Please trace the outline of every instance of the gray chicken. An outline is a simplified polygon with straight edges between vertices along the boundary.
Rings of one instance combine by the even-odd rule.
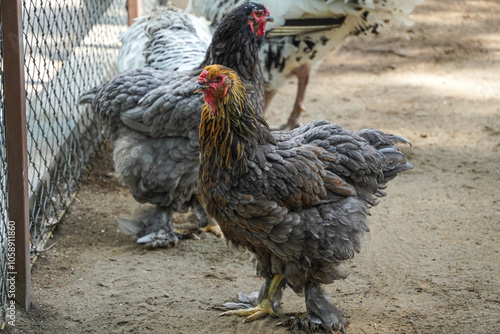
[[[266,23],[274,20],[265,6],[253,2],[238,7],[227,14],[215,32],[203,62],[195,70],[164,72],[149,67],[125,72],[82,96],[79,103],[90,103],[97,116],[103,123],[107,134],[114,146],[113,157],[116,176],[128,186],[134,198],[141,203],[149,203],[155,205],[133,220],[119,219],[120,228],[140,243],[144,243],[151,247],[175,246],[183,235],[173,230],[172,211],[182,212],[192,207],[202,226],[208,219],[198,198],[199,136],[199,125],[203,99],[193,93],[192,87],[196,84],[199,71],[208,64],[219,63],[235,68],[246,83],[253,86],[252,100],[260,115],[263,108],[263,80],[258,61],[258,50],[262,40]],[[210,222],[209,227],[217,228],[216,222]]]
[[[255,113],[237,74],[224,66],[212,65],[205,68],[200,76],[196,91],[202,91],[206,102],[201,116],[200,133],[200,190],[208,214],[217,220],[227,240],[252,252],[257,260],[257,274],[266,279],[254,307],[228,311],[223,314],[246,316],[245,321],[251,321],[266,315],[275,315],[283,289],[287,284],[297,293],[305,292],[307,314],[287,322],[292,326],[314,331],[344,330],[346,322],[340,310],[331,305],[320,286],[345,277],[345,273],[338,267],[341,262],[351,258],[360,251],[362,234],[369,231],[366,220],[370,207],[377,203],[376,198],[384,195],[385,184],[401,173],[414,167],[393,144],[409,143],[406,139],[373,129],[367,129],[354,133],[328,121],[316,121],[289,132],[272,132],[264,120]]]

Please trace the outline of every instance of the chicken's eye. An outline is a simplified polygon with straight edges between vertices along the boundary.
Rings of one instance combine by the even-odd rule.
[[[213,81],[217,83],[220,82],[222,78],[220,77],[222,76],[219,76],[215,77]]]
[[[260,12],[255,12],[255,16],[257,17],[261,17],[263,14],[263,13],[259,11]]]

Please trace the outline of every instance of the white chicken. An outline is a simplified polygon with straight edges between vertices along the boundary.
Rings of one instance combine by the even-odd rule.
[[[155,10],[149,15],[137,18],[132,26],[120,35],[121,46],[118,57],[118,71],[122,72],[147,66],[162,70],[171,71],[179,70],[183,71],[192,69],[203,61],[213,36],[209,29],[208,22],[203,18],[188,14],[176,9]]]

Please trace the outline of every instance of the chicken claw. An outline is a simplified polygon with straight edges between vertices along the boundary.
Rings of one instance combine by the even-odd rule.
[[[266,316],[269,315],[273,317],[278,317],[273,307],[273,299],[276,293],[282,289],[282,284],[283,278],[281,275],[275,274],[272,279],[268,278],[261,291],[263,297],[257,305],[253,307],[244,307],[239,309],[231,310],[224,312],[219,316],[232,315],[245,316],[244,323],[248,323]],[[239,297],[246,297],[250,298],[252,295],[248,296],[240,294]],[[247,303],[242,305],[248,305]],[[250,300],[247,301],[251,302]]]
[[[206,233],[210,232],[219,238],[222,238],[223,236],[222,230],[221,229],[217,223],[213,218],[208,218],[207,220],[207,224],[205,227],[201,228],[199,228],[200,231]]]
[[[258,319],[262,318],[268,315],[275,317],[278,315],[273,310],[271,301],[266,299],[256,306],[255,307],[239,309],[235,310],[231,310],[221,313],[220,316],[233,315],[243,316],[246,317],[243,321],[245,323],[251,322]]]

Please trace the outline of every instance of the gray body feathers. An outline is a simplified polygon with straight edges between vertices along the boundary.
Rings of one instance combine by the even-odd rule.
[[[227,239],[234,244],[248,249],[255,255],[257,272],[267,280],[258,299],[264,298],[265,287],[275,275],[281,275],[286,283],[297,293],[305,292],[307,312],[305,316],[293,320],[292,327],[306,327],[309,331],[324,330],[343,330],[346,322],[340,311],[330,304],[320,288],[320,284],[328,284],[347,276],[338,266],[344,261],[352,258],[361,248],[363,234],[369,231],[367,220],[370,208],[378,203],[377,198],[385,195],[382,190],[398,174],[414,167],[394,145],[398,143],[409,143],[406,139],[371,129],[367,129],[354,133],[326,121],[316,121],[288,132],[274,132],[250,125],[238,125],[239,128],[257,128],[257,139],[246,142],[244,158],[231,161],[230,168],[217,166],[217,159],[211,150],[204,151],[205,144],[210,148],[210,142],[202,145],[202,164],[200,170],[201,188],[207,207],[207,212],[217,220]],[[253,138],[248,134],[237,134],[241,138]],[[281,298],[279,292],[274,298]],[[279,303],[273,298],[273,305]],[[204,124],[203,129],[211,127]]]
[[[169,210],[180,211],[197,202],[195,197],[198,193],[199,135],[198,131],[203,100],[202,96],[192,94],[198,77],[205,64],[219,63],[237,68],[246,83],[255,88],[251,98],[259,113],[263,111],[263,91],[262,74],[258,65],[258,49],[261,43],[251,30],[247,22],[248,9],[241,7],[232,11],[217,30],[202,62],[192,70],[180,71],[165,71],[147,67],[123,72],[111,80],[83,95],[80,99],[80,103],[90,103],[98,118],[103,123],[106,133],[114,145],[114,160],[116,175],[130,190],[135,199],[140,202],[155,204]],[[143,231],[134,237],[139,238],[147,232]],[[172,220],[166,219],[169,225]]]

